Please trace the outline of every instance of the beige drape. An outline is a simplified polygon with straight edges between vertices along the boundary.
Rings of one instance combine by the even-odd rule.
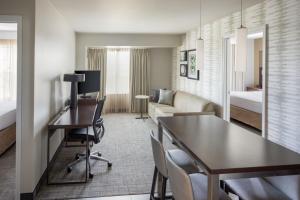
[[[130,54],[130,105],[131,103],[130,111],[133,112],[140,112],[140,105],[141,101],[135,99],[136,94],[137,95],[149,95],[150,85],[150,50],[148,49],[131,49]],[[143,111],[147,111],[147,107],[146,103],[143,103]]]
[[[106,95],[106,85],[107,61],[106,62],[107,56],[107,50],[105,49],[92,48],[88,48],[87,52],[88,64],[88,69],[91,70],[100,70],[100,86],[99,97],[102,98]]]

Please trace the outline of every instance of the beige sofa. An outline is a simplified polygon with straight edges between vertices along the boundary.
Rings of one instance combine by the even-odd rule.
[[[173,102],[173,106],[155,103],[153,102],[149,102],[148,107],[148,113],[151,118],[157,123],[157,117],[170,116],[194,115],[214,115],[215,113],[214,107],[213,103],[201,97],[188,93],[180,91],[177,91],[174,96]]]

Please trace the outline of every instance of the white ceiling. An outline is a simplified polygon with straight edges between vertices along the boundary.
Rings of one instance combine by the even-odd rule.
[[[163,33],[176,34],[183,33],[198,26],[200,21],[200,0],[51,0],[53,4],[66,18],[74,29],[75,31],[80,32],[118,33]],[[240,9],[240,0],[203,0],[203,18],[204,24],[227,15]],[[244,7],[249,7],[264,0],[244,0]]]

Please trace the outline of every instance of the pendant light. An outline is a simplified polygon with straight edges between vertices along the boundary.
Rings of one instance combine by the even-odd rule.
[[[235,64],[235,71],[240,72],[246,72],[247,60],[247,38],[248,30],[247,28],[243,26],[243,0],[241,0],[241,26],[236,31],[236,43]]]
[[[202,0],[200,0],[200,28],[199,33],[200,31],[200,36],[197,40],[196,42],[197,58],[197,68],[200,69],[198,70],[203,69],[204,63],[204,41],[202,37]]]

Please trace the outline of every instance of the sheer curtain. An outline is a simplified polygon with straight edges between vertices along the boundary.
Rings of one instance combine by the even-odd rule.
[[[129,66],[130,60],[130,53],[129,49],[107,49],[107,69],[106,78],[107,76],[106,83],[106,97],[107,97],[104,109],[104,112],[108,113],[109,112],[129,112],[130,105],[129,102],[129,75],[130,70]]]
[[[233,43],[231,46],[231,79],[231,91],[244,91],[245,86],[244,79],[244,72],[235,71],[235,49],[236,47]]]
[[[17,41],[15,40],[1,40],[0,38],[0,100],[16,100],[17,80]]]

